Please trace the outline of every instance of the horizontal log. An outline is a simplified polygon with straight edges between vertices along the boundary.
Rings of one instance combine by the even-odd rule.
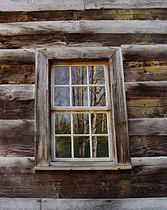
[[[57,171],[56,173],[52,171],[45,171],[39,172],[39,171],[34,174],[27,173],[21,174],[17,173],[17,175],[13,173],[7,174],[0,174],[1,185],[0,192],[0,197],[27,197],[29,198],[34,197],[39,198],[43,197],[48,198],[103,198],[120,198],[129,197],[133,198],[137,197],[163,197],[167,196],[167,192],[165,187],[164,187],[167,183],[167,172],[166,165],[157,167],[147,166],[139,166],[141,165],[135,167],[131,170],[119,171],[83,171],[65,171]],[[158,191],[156,190],[158,185]]]
[[[40,2],[37,0],[30,1],[22,0],[24,1],[19,1],[5,0],[1,0],[1,6],[0,11],[34,11],[53,10],[83,10],[84,8],[83,0],[60,0],[62,1],[56,0],[47,0],[47,3],[45,0],[41,0]]]
[[[0,23],[0,29],[1,27],[0,35],[5,36],[13,35],[36,34],[52,34],[57,32],[66,33],[87,33],[85,34],[91,33],[100,34],[98,33],[111,34],[166,34],[167,32],[167,21],[155,20],[148,20],[144,21],[138,20],[116,20],[112,21],[108,20],[101,20],[93,21],[85,20],[81,20],[79,21],[53,21],[27,22],[5,23]]]
[[[35,82],[35,65],[33,64],[12,64],[5,64],[1,63],[2,60],[1,59],[5,59],[3,61],[4,62],[10,62],[8,61],[4,61],[6,59],[0,57],[0,79],[0,84],[34,84]],[[13,59],[11,55],[11,62],[15,60],[15,59],[17,60],[15,55],[13,52]],[[16,52],[16,50],[14,51],[17,53],[19,50]],[[25,58],[23,58],[22,63],[24,59]],[[1,55],[2,57],[2,54]]]
[[[17,101],[0,101],[0,119],[34,119],[34,100],[19,100]]]
[[[1,144],[0,151],[0,156],[34,156],[34,121],[32,120],[0,120],[0,146]]]
[[[35,96],[34,97],[34,92],[35,88],[34,85],[9,85],[5,84],[7,85],[0,85],[0,100],[3,101],[24,101],[33,100]]]
[[[128,118],[160,118],[167,117],[167,98],[131,98],[127,99],[127,106],[128,114]]]
[[[167,118],[140,118],[138,119],[129,119],[129,134],[130,136],[139,135],[167,135]]]
[[[131,136],[130,139],[130,149],[131,157],[147,157],[162,156],[166,156],[167,154],[167,136]]]
[[[34,50],[25,49],[21,50],[23,49],[18,50],[8,49],[2,50],[4,49],[0,49],[0,63],[5,63],[9,61],[12,62],[19,63],[17,62],[24,63],[34,63],[35,61],[35,54]]]
[[[0,12],[0,23],[20,22],[37,21],[50,21],[71,20],[166,20],[167,18],[166,9],[113,9],[101,9],[99,10],[68,10],[44,11],[37,11],[21,12],[15,11],[17,12]]]
[[[34,163],[34,158],[32,157],[4,157],[0,156],[0,174],[4,174],[17,173],[21,173],[19,174],[26,173],[33,173]]]
[[[152,0],[140,0],[140,2],[137,0],[132,0],[134,1],[128,0],[119,0],[115,1],[105,0],[97,1],[99,0],[84,0],[85,8],[86,9],[97,9],[106,8],[104,9],[111,8],[122,8],[120,9],[127,8],[167,8],[167,5],[165,0],[158,0],[160,1]]]
[[[130,198],[126,199],[42,199],[42,209],[54,209],[55,205],[58,209],[64,210],[71,209],[83,210],[81,209],[99,209],[103,208],[105,210],[112,209],[127,210],[131,209],[135,210],[140,209],[145,209],[149,210],[156,209],[160,209],[165,210],[166,206],[167,198],[136,198],[138,199],[133,198]],[[9,199],[7,199],[6,203],[7,203]],[[3,202],[5,201],[4,199]],[[23,203],[24,199],[22,202]]]
[[[156,60],[161,59],[159,60],[167,59],[167,45],[139,45],[133,46],[135,45],[125,46],[127,45],[122,45],[123,56],[125,60],[138,60],[136,61],[143,60]]]
[[[167,60],[160,61],[160,60],[142,61],[137,61],[137,60],[135,61],[124,61],[124,65],[125,79],[126,82],[145,81],[163,81],[167,80]],[[133,58],[131,59],[133,60]]]
[[[141,97],[142,98],[155,97],[155,98],[159,97],[166,98],[167,96],[167,81],[159,81],[151,82],[153,81],[150,81],[146,82],[126,82],[126,86],[127,98],[137,98]]]
[[[60,33],[56,33],[47,35],[47,34],[22,35],[12,36],[0,36],[0,48],[2,49],[15,48],[13,49],[20,48],[36,48],[51,47],[56,45],[63,46],[65,45],[85,47],[86,46],[116,46],[125,45],[154,44],[167,44],[167,38],[166,34],[103,34],[75,34],[70,34]]]

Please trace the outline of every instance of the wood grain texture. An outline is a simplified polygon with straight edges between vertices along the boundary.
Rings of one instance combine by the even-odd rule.
[[[130,149],[131,157],[150,157],[163,156],[167,156],[167,136],[131,136],[130,139]]]
[[[83,10],[84,8],[83,0],[60,0],[62,1],[56,0],[48,0],[47,2],[44,0],[39,0],[41,1],[36,0],[30,1],[23,0],[23,1],[2,0],[1,1],[1,11],[34,11],[53,10]]]
[[[33,49],[25,49],[21,50],[9,49],[6,50],[0,49],[0,63],[3,63],[3,61],[6,65],[9,61],[10,62],[14,63],[15,61],[15,64],[21,63],[25,64],[26,63],[31,63],[31,64],[35,62],[35,54]],[[1,40],[1,43],[3,43],[3,40]]]
[[[35,155],[36,160],[36,162],[35,160],[37,166],[48,166],[49,162],[49,149],[50,129],[50,112],[49,91],[49,75],[48,64],[48,60],[41,52],[37,51],[36,52],[36,76],[35,85],[36,89],[35,106],[36,110],[35,111],[35,130],[36,136],[35,134],[36,150],[36,157]]]
[[[0,156],[5,156],[3,157],[12,156],[34,156],[34,121],[32,120],[0,120],[0,146],[1,144],[0,151]]]
[[[162,166],[135,166],[133,170],[121,171],[85,171],[83,174],[83,171],[66,171],[64,174],[64,171],[48,172],[47,171],[37,172],[34,174],[14,174],[10,173],[10,175],[4,174],[0,174],[1,185],[0,192],[0,197],[9,197],[13,198],[18,197],[39,198],[43,197],[48,198],[112,198],[122,198],[129,197],[133,198],[144,197],[163,197],[167,196],[167,192],[165,186],[167,182],[167,172],[166,165]],[[141,159],[138,161],[141,162]]]
[[[126,82],[126,86],[127,98],[140,98],[138,97],[145,98],[151,97],[153,98],[157,98],[161,97],[162,98],[166,98],[167,96],[167,81],[159,81],[151,82],[153,81],[150,81],[146,82]]]
[[[41,49],[39,50],[49,59],[62,60],[66,60],[79,59],[77,60],[84,59],[90,59],[88,60],[95,59],[93,60],[98,59],[107,59],[111,58],[114,53],[119,48],[115,47],[82,47],[75,47],[59,46],[55,46],[57,47],[53,47]]]
[[[130,136],[139,135],[167,135],[167,118],[140,118],[138,119],[129,119],[129,134]]]
[[[163,81],[167,80],[167,61],[165,60],[160,61],[156,60],[152,60],[148,61],[124,61],[124,66],[125,80],[126,82],[145,81]]]
[[[21,85],[22,84],[18,85],[11,85],[3,84],[5,85],[0,85],[0,100],[3,101],[24,101],[33,100],[35,98],[34,94],[35,90],[34,87],[35,89],[34,85],[25,85],[27,84]]]
[[[88,9],[97,9],[106,8],[104,9],[111,8],[144,8],[167,8],[167,4],[165,0],[161,0],[157,2],[156,0],[140,0],[140,2],[137,0],[132,0],[134,1],[128,0],[119,0],[115,1],[105,0],[97,1],[99,0],[84,0],[85,8]]]
[[[41,11],[17,12],[19,11],[7,12],[0,12],[0,23],[20,22],[37,21],[50,21],[71,20],[166,20],[167,18],[166,9],[113,9],[100,9],[96,10],[93,9],[89,10],[67,10]]]
[[[35,82],[35,68],[34,64],[4,64],[0,63],[0,84],[34,84]],[[11,58],[12,60],[12,55]],[[14,59],[13,60],[14,62]]]
[[[27,173],[31,173],[31,174],[33,173],[34,163],[34,158],[32,157],[1,157],[0,155],[0,174],[8,174],[12,173],[15,174],[20,173],[18,174]]]
[[[71,46],[79,46],[83,47],[88,46],[111,46],[132,45],[140,45],[138,44],[144,45],[149,44],[147,45],[154,44],[167,44],[167,38],[165,34],[77,34],[53,33],[55,34],[50,34],[48,35],[44,34],[26,35],[4,36],[0,36],[0,48],[2,49],[6,49],[11,48],[9,49],[30,48],[36,48],[51,47],[57,45],[62,46],[66,45]]]
[[[163,118],[167,117],[167,98],[130,98],[127,100],[128,118]]]
[[[162,60],[167,58],[167,54],[166,56],[167,50],[167,45],[137,45],[125,46],[127,45],[122,45],[122,49],[124,58],[126,60],[137,60],[135,61],[144,60],[158,60],[158,59]]]
[[[86,34],[91,33],[98,34],[102,33],[107,34],[159,34],[166,34],[167,32],[167,21],[155,20],[148,20],[144,21],[140,20],[116,20],[112,21],[108,20],[81,20],[79,21],[53,21],[27,22],[5,23],[0,23],[0,29],[1,27],[0,35],[2,36],[17,35],[40,34],[53,34],[57,32],[66,33],[84,33]]]
[[[86,209],[84,210],[92,209],[101,210],[99,209],[103,208],[103,210],[113,209],[118,210],[116,209],[123,210],[127,210],[134,209],[132,210],[145,209],[150,210],[155,209],[159,210],[157,209],[165,210],[167,206],[166,201],[167,203],[167,198],[139,198],[137,199],[131,198],[127,199],[42,199],[42,209],[54,209],[55,205],[58,209],[64,210],[73,209],[81,210]]]
[[[112,59],[110,65],[111,70],[110,73],[111,86],[112,94],[112,103],[113,111],[112,109],[114,120],[115,129],[116,141],[116,147],[118,159],[118,162],[126,164],[126,163],[130,163],[129,143],[128,132],[128,122],[127,117],[126,100],[124,82],[123,64],[122,57],[122,53],[120,49],[116,51],[116,52],[112,57]]]

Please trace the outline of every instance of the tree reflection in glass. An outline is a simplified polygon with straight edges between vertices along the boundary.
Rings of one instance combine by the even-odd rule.
[[[81,85],[87,84],[87,71],[86,66],[72,66],[72,70],[71,68],[72,74],[72,84],[74,85],[78,85],[76,84]]]
[[[55,85],[69,85],[69,66],[56,66],[54,72],[54,81]]]
[[[71,114],[66,114],[63,113],[59,114],[55,114],[55,134],[71,134]]]
[[[90,141],[89,136],[76,136],[78,137],[74,137],[74,157],[79,158],[89,158],[90,156]]]
[[[74,134],[89,134],[89,117],[88,113],[84,113],[86,114],[73,114],[73,124]]]
[[[72,100],[73,98],[72,102],[73,106],[88,106],[88,96],[87,87],[73,87],[72,89],[72,93],[73,97]]]
[[[54,103],[54,106],[69,106],[70,104],[70,92],[69,87],[55,87]]]

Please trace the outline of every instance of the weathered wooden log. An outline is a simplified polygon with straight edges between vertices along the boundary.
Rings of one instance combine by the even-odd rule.
[[[167,21],[155,20],[157,21],[151,20],[144,21],[138,20],[116,20],[112,21],[108,20],[101,20],[93,21],[85,20],[82,20],[78,21],[53,21],[27,22],[5,23],[0,23],[0,29],[1,27],[0,35],[2,36],[17,35],[40,34],[52,34],[60,32],[63,33],[83,33],[87,34],[91,33],[98,34],[102,33],[105,34],[166,34],[167,32]]]
[[[126,87],[127,97],[130,98],[137,98],[141,97],[142,98],[155,97],[155,98],[159,97],[166,98],[167,96],[167,81],[159,81],[151,82],[153,81],[150,81],[146,82],[128,82],[126,83]]]
[[[128,118],[163,118],[167,117],[167,98],[129,98],[127,101],[128,114]]]
[[[124,65],[125,81],[127,82],[131,82],[140,81],[138,82],[145,81],[163,81],[167,80],[167,61],[165,60],[162,61],[158,60],[158,56],[157,55],[157,60],[147,61],[124,61]]]
[[[6,57],[1,54],[0,58],[0,62],[2,61],[8,63],[8,64],[6,64],[0,63],[0,84],[34,84],[35,82],[35,65],[33,64],[18,64],[18,61],[17,62],[17,64],[9,64],[8,61],[4,61]],[[13,59],[11,55],[11,60],[9,61],[14,61],[17,60],[15,54],[13,52]],[[23,59],[25,59],[24,57]]]
[[[0,120],[0,146],[1,144],[0,151],[0,156],[34,156],[34,121],[30,120]]]
[[[166,9],[113,9],[101,9],[95,10],[90,9],[92,10],[69,10],[41,11],[37,11],[17,12],[19,11],[11,12],[0,12],[0,23],[20,22],[37,21],[51,21],[72,20],[158,20],[166,20],[167,18]]]
[[[129,134],[130,136],[139,135],[167,135],[167,118],[140,118],[138,119],[129,119]]]
[[[138,60],[136,61],[143,60],[155,60],[159,59],[162,60],[167,58],[167,45],[151,45],[147,46],[147,45],[128,46],[124,45],[126,46],[122,46],[123,55],[125,60]]]
[[[162,156],[166,156],[167,154],[167,136],[131,136],[130,139],[130,149],[131,157],[147,157]]]
[[[52,10],[83,10],[84,8],[83,0],[60,0],[62,1],[56,0],[49,0],[46,2],[45,0],[41,0],[40,2],[37,0],[31,1],[31,2],[24,0],[20,2],[14,2],[11,0],[2,0],[1,3],[1,11],[35,11]]]
[[[97,9],[106,8],[104,9],[111,8],[144,8],[167,8],[167,5],[165,0],[161,0],[157,2],[156,0],[140,0],[140,2],[137,0],[129,1],[131,0],[119,0],[115,1],[105,0],[97,1],[99,0],[84,0],[85,8],[88,9]]]

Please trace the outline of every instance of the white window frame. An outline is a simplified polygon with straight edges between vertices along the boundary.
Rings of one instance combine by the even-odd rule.
[[[79,62],[75,61],[77,62],[68,62],[56,63],[52,65],[51,70],[51,79],[50,77],[51,85],[51,158],[53,162],[56,161],[107,161],[114,162],[115,160],[116,155],[114,153],[116,150],[114,135],[112,135],[112,129],[111,108],[111,97],[109,85],[109,72],[108,66],[106,61],[94,62],[89,62],[91,61],[85,62]],[[89,89],[92,85],[92,87],[98,86],[96,87],[105,87],[106,99],[106,106],[103,106],[91,107],[89,103],[89,94],[88,95],[88,106],[72,106],[72,98],[70,97],[70,106],[54,106],[54,87],[55,89],[54,80],[54,67],[56,66],[69,66],[69,76],[71,77],[71,67],[74,66],[86,66],[87,76],[87,85],[71,85],[73,84],[67,85],[55,85],[58,87],[70,87],[70,96],[72,94],[71,90],[73,86],[80,87],[87,86],[88,90],[87,88],[88,93],[89,93]],[[55,121],[54,114],[59,112],[64,113],[70,113],[71,115],[71,126],[73,123],[73,119],[72,114],[75,113],[85,113],[89,114],[89,134],[69,134],[55,135]],[[55,136],[63,136],[72,136],[71,148],[72,156],[71,158],[57,158],[53,155],[56,153],[55,148]],[[74,158],[74,154],[73,137],[75,136],[90,136],[90,158]],[[93,158],[92,155],[92,137],[95,136],[108,136],[108,141],[109,157]],[[91,126],[90,120],[91,122],[90,115],[92,113],[106,113],[107,117],[107,126],[108,134],[92,134],[91,131],[90,124]],[[97,84],[99,85],[92,84],[94,85],[89,84],[88,66],[97,66],[99,65],[104,67],[104,74],[105,84]],[[71,82],[71,78],[70,79]]]

